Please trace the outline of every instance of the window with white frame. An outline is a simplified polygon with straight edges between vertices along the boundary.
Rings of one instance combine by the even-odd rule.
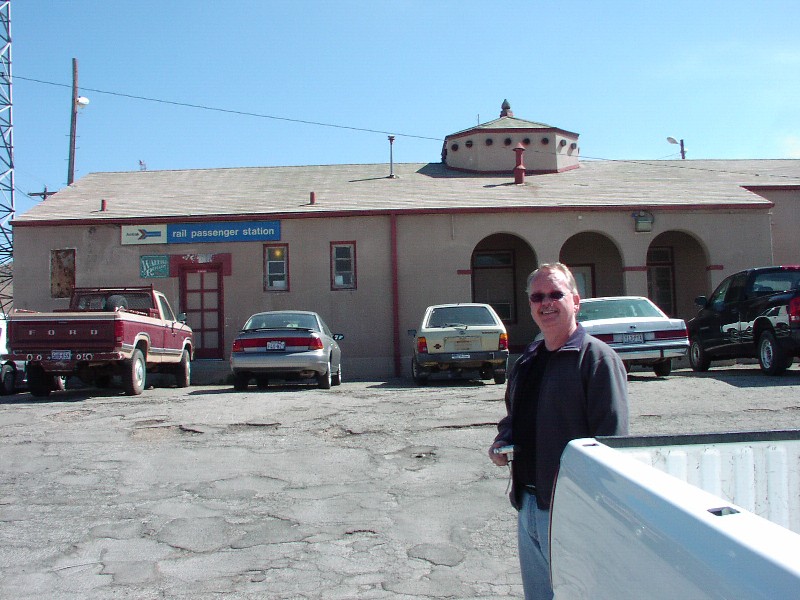
[[[331,289],[356,289],[356,246],[355,242],[331,242]]]
[[[264,291],[289,291],[288,251],[288,244],[266,244],[264,247]]]

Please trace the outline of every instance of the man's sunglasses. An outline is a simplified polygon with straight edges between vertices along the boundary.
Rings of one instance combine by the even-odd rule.
[[[548,298],[553,301],[562,299],[565,295],[565,293],[561,291],[554,291],[546,294],[538,292],[530,294],[529,298],[532,303],[540,303]]]

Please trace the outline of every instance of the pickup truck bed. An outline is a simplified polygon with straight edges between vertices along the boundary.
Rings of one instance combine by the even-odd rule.
[[[571,441],[564,453],[553,500],[551,534],[551,570],[556,598],[631,599],[788,599],[800,596],[800,431],[695,436],[587,439]]]

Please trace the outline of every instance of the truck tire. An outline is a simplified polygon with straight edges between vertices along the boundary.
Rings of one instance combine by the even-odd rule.
[[[672,359],[665,359],[665,360],[658,362],[653,365],[653,370],[656,376],[661,377],[667,376],[671,373],[672,369]]]
[[[419,365],[415,358],[412,358],[411,370],[412,376],[413,381],[418,385],[425,385],[428,379],[429,373]]]
[[[708,370],[710,365],[710,360],[701,345],[697,340],[691,340],[689,351],[689,361],[693,370],[697,372],[704,372]]]
[[[4,364],[0,373],[0,395],[9,395],[14,393],[16,387],[15,383],[16,375],[16,369],[10,364]]]
[[[47,374],[41,366],[35,365],[29,365],[27,374],[28,388],[31,395],[35,397],[46,397],[50,395],[53,385],[53,380],[52,376]]]
[[[175,375],[176,386],[179,388],[189,387],[191,376],[191,363],[188,350],[184,348],[181,360],[176,368]]]
[[[329,359],[327,364],[327,368],[325,373],[319,374],[317,376],[317,381],[319,389],[330,389],[332,385],[331,363]]]
[[[133,352],[131,359],[125,361],[122,379],[126,395],[140,395],[144,390],[146,378],[146,363],[142,351],[137,347]]]
[[[783,373],[792,363],[793,357],[785,352],[778,343],[772,331],[764,331],[759,338],[758,351],[758,356],[760,367],[765,374],[772,375],[778,375]]]
[[[505,370],[501,371],[497,370],[499,371],[494,371],[493,377],[494,379],[495,384],[504,384],[506,381],[506,374]]]

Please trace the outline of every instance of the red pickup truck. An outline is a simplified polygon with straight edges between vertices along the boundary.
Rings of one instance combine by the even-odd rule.
[[[190,385],[190,363],[193,353],[192,330],[187,326],[183,314],[176,317],[165,296],[151,286],[110,288],[74,288],[68,310],[49,312],[15,310],[9,315],[8,360],[27,361],[28,388],[33,396],[48,396],[57,386],[59,377],[76,375],[85,383],[107,388],[113,376],[120,375],[126,394],[141,395],[145,385],[147,371],[173,373],[178,387]]]

